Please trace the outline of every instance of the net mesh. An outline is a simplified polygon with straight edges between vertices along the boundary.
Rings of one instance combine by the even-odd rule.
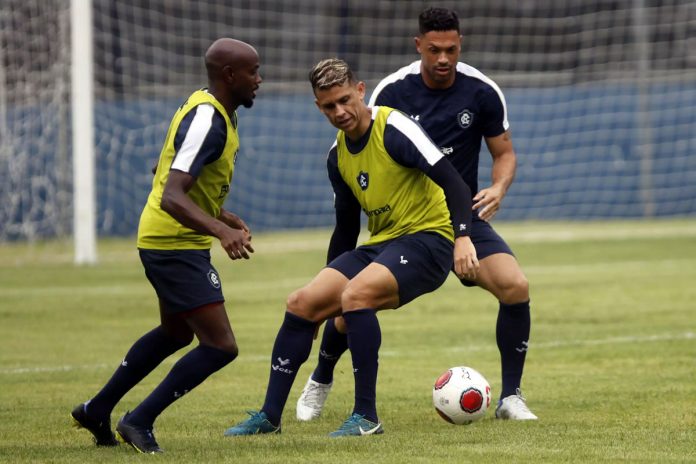
[[[260,53],[264,80],[253,109],[239,111],[241,144],[228,208],[240,214],[255,230],[327,226],[333,223],[332,196],[325,169],[325,155],[336,132],[315,108],[305,74],[317,60],[333,55],[346,59],[371,89],[385,75],[418,58],[411,38],[417,33],[417,16],[427,1],[344,0],[332,2],[313,0],[196,1],[162,0],[93,0],[98,229],[100,235],[132,235],[151,183],[151,167],[155,164],[171,115],[190,92],[206,84],[201,56],[215,37],[230,36],[252,43]],[[441,1],[437,5],[457,9],[461,19],[463,38],[462,59],[494,79],[506,95],[513,138],[519,161],[517,177],[497,218],[502,219],[583,219],[696,215],[696,14],[694,1],[576,0],[549,2],[493,0]],[[72,197],[69,87],[69,0],[2,0],[0,14],[0,240],[29,239],[70,234]],[[490,156],[482,154],[481,186],[489,184]]]

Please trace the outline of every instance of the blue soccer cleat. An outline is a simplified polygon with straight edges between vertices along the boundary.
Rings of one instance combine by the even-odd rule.
[[[225,436],[240,436],[262,434],[275,434],[281,432],[281,427],[270,423],[265,412],[247,411],[250,416],[248,419],[234,426],[227,429],[224,433]]]
[[[354,413],[341,425],[339,429],[329,434],[330,437],[358,436],[382,434],[384,431],[381,423],[375,423],[366,419],[361,415]]]

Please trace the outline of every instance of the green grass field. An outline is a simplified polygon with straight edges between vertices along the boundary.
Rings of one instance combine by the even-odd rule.
[[[318,342],[299,376],[288,402],[281,435],[224,439],[223,429],[245,418],[245,410],[260,407],[267,383],[271,345],[282,319],[286,294],[307,282],[323,264],[329,231],[256,235],[256,252],[250,261],[232,263],[215,248],[214,261],[222,277],[230,318],[241,350],[238,359],[167,410],[156,422],[157,439],[167,453],[159,456],[137,456],[130,448],[100,449],[93,446],[88,432],[72,430],[68,414],[74,405],[89,398],[105,382],[135,339],[157,324],[156,298],[142,271],[132,240],[101,240],[99,266],[73,267],[69,243],[0,244],[0,462],[130,462],[137,458],[167,462],[312,463],[579,462],[696,462],[696,218],[675,221],[501,224],[496,227],[514,248],[530,281],[532,297],[532,334],[523,386],[529,405],[541,420],[530,423],[495,421],[491,412],[481,421],[469,426],[451,426],[438,417],[431,405],[431,385],[442,371],[453,365],[471,365],[489,378],[495,399],[501,383],[494,331],[498,303],[481,289],[464,289],[452,276],[439,291],[422,297],[398,311],[380,313],[383,335],[377,403],[386,434],[363,438],[329,439],[326,435],[346,418],[352,405],[352,373],[348,356],[339,363],[335,386],[321,420],[299,424],[294,418],[295,402],[315,360]],[[160,380],[180,354],[176,354],[127,395],[114,413],[113,421],[137,404]]]

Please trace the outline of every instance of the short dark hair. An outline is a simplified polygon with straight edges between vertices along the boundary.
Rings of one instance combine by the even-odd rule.
[[[456,30],[459,34],[460,30],[458,14],[455,11],[444,8],[438,8],[430,7],[421,12],[419,16],[419,30],[421,34],[425,34],[431,31],[445,31]]]

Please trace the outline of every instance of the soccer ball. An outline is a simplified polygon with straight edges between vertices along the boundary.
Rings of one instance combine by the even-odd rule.
[[[469,424],[480,419],[486,414],[491,402],[491,391],[489,383],[478,371],[466,366],[448,368],[435,382],[433,388],[433,405],[440,416],[445,420],[453,424]]]

